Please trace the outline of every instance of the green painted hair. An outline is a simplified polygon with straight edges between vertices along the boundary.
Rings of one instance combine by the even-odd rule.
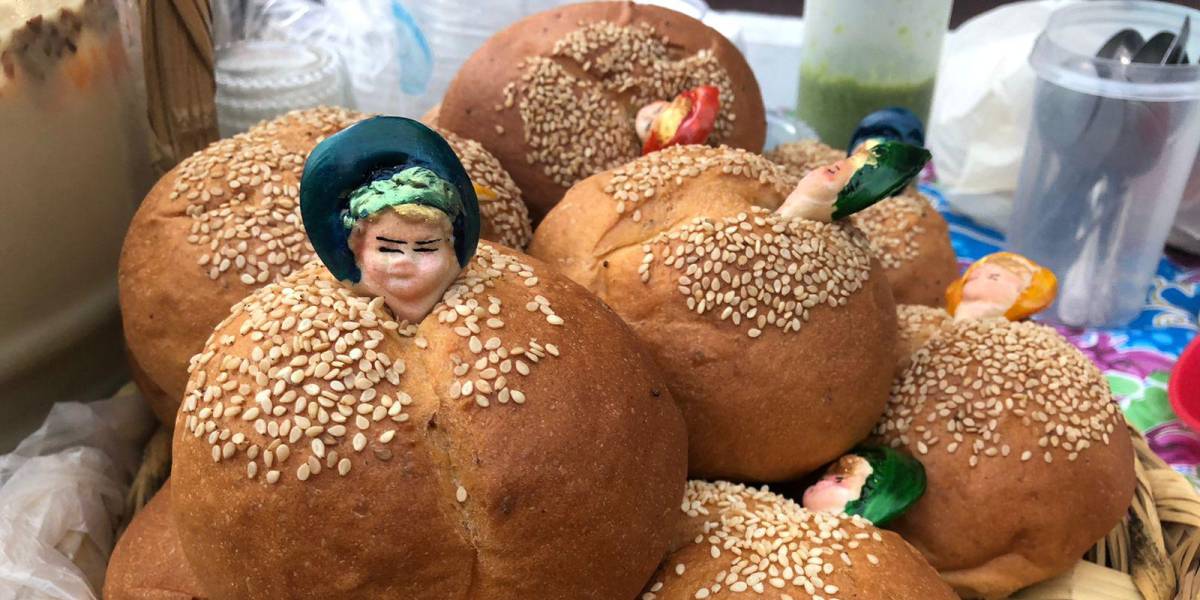
[[[445,213],[452,224],[464,211],[463,204],[456,188],[428,168],[414,166],[377,178],[353,191],[348,198],[349,207],[343,218],[343,226],[350,231],[357,222],[389,208],[412,204],[430,207]]]

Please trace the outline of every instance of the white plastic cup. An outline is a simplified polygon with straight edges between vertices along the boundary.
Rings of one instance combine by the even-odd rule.
[[[1162,2],[1132,2],[1103,0],[1072,5],[1055,12],[1035,45],[1029,60],[1038,77],[1034,94],[1033,121],[1026,146],[1008,233],[1008,248],[1050,268],[1059,277],[1059,295],[1046,315],[1053,321],[1072,326],[1113,327],[1129,323],[1140,313],[1200,144],[1200,68],[1194,62],[1200,55],[1200,11]],[[1094,57],[1097,51],[1115,32],[1131,26],[1148,39],[1160,30],[1178,32],[1186,15],[1191,14],[1193,35],[1186,43],[1194,64],[1165,66],[1122,63]]]

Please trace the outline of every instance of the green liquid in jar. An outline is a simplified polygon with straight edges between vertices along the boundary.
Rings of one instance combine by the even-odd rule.
[[[831,75],[822,70],[801,68],[800,97],[797,109],[797,116],[813,128],[824,143],[840,149],[845,147],[859,121],[871,112],[891,106],[902,106],[911,110],[927,124],[934,88],[935,78],[931,77],[923,81],[908,83],[866,81],[843,75]]]

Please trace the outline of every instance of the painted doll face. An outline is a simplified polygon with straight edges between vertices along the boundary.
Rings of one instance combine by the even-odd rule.
[[[779,209],[780,214],[793,218],[799,217],[829,222],[831,218],[838,195],[847,184],[856,170],[855,165],[849,157],[813,170],[803,177]]]
[[[849,454],[840,458],[823,476],[818,482],[808,488],[803,495],[802,503],[805,508],[813,511],[842,513],[850,502],[860,499],[864,485],[873,471],[867,460],[854,454]]]
[[[963,286],[961,303],[956,312],[956,318],[980,318],[1001,316],[1015,304],[1028,285],[1027,278],[1021,274],[1003,266],[992,262],[987,262],[978,265],[971,270]]]
[[[441,223],[401,215],[390,209],[385,209],[373,219],[365,219],[356,225],[352,245],[362,276],[359,285],[368,292],[383,298],[398,320],[419,323],[437,303],[460,271],[447,218]]]

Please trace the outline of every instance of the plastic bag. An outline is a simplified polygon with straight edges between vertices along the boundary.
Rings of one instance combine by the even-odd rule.
[[[61,403],[54,406],[42,427],[23,441],[12,453],[0,457],[0,600],[78,600],[99,598],[105,570],[123,516],[127,487],[140,462],[142,447],[157,423],[140,395],[129,391],[111,399],[88,403]]]
[[[979,15],[963,24],[946,38],[930,119],[928,143],[940,184],[954,208],[989,226],[1005,229],[1012,208],[1012,195],[1016,188],[1031,118],[1035,75],[1028,63],[1030,51],[1052,12],[1068,4],[1072,0],[1043,0],[1008,4]]]

